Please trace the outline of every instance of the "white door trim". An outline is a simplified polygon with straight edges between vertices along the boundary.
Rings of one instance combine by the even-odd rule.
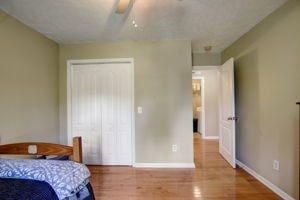
[[[71,60],[67,60],[67,129],[68,145],[72,145],[71,123],[72,122],[71,117],[71,88],[72,66],[74,65],[95,64],[99,64],[120,63],[127,63],[132,65],[130,65],[131,87],[132,91],[131,116],[131,128],[132,132],[131,134],[132,142],[131,140],[132,158],[132,166],[135,162],[136,155],[135,150],[135,112],[134,107],[135,109],[134,86],[134,59],[132,58],[116,58],[112,59],[93,59]]]

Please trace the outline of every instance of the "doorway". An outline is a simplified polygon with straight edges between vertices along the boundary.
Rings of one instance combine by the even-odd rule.
[[[219,88],[219,84],[218,67],[194,67],[192,74],[193,108],[193,121],[197,120],[199,125],[193,135],[194,139],[194,160],[196,167],[212,166],[221,164],[221,158],[219,152]],[[219,161],[215,163],[210,161],[209,155],[214,157],[210,159],[214,159]]]
[[[234,60],[235,59],[231,58],[219,67],[194,67],[193,74],[194,74],[197,72],[205,79],[205,87],[201,88],[204,92],[205,99],[204,97],[205,104],[201,106],[205,113],[205,129],[204,133],[201,138],[204,139],[219,139],[219,152],[228,163],[234,168],[236,167],[236,161],[235,154],[236,156],[235,141],[235,123],[238,118],[235,115],[234,88]],[[194,90],[194,84],[193,86],[193,92]],[[194,79],[195,75],[193,75]],[[197,106],[196,109],[197,112]]]
[[[204,95],[206,94],[204,93],[205,85],[204,87],[205,81],[203,76],[201,76],[201,71],[193,71],[192,78],[192,84],[193,98],[192,96],[193,102],[193,132],[196,134],[204,135],[205,137],[205,100]]]
[[[68,62],[68,140],[70,141],[72,137],[81,136],[83,143],[83,153],[84,163],[94,165],[132,165],[134,156],[134,129],[133,78],[133,59],[111,59],[107,60],[73,60]]]
[[[192,76],[193,82],[192,86],[193,90],[193,118],[197,120],[199,125],[196,132],[200,133],[202,139],[219,139],[219,92],[219,80],[218,67],[202,68],[204,67],[194,67],[198,69],[193,70]]]

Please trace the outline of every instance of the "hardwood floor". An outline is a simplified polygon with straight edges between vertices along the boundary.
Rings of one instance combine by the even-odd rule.
[[[213,140],[203,140],[196,134],[194,140],[195,161],[196,169],[146,169],[127,167],[113,167],[89,166],[92,175],[90,179],[95,193],[96,199],[111,200],[187,200],[191,199],[208,200],[230,200],[235,199],[248,200],[252,199],[259,200],[271,200],[280,198],[270,190],[240,168],[234,170],[227,163],[218,153],[218,142]]]

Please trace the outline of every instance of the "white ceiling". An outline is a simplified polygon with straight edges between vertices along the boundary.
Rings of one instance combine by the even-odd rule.
[[[222,51],[264,18],[269,14],[282,5],[287,0],[174,0],[136,0],[131,9],[126,13],[121,15],[114,13],[118,0],[0,0],[0,8],[29,26],[57,42],[66,44],[75,43],[86,43],[115,40],[180,40],[185,39],[192,40],[193,52],[203,52],[203,47],[209,45],[213,46],[213,52],[218,52]],[[134,28],[132,24],[133,18],[137,23],[139,28]]]

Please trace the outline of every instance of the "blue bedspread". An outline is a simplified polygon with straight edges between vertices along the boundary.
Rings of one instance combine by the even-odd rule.
[[[30,180],[26,179],[18,179],[4,178],[0,178],[0,200],[59,200],[55,192],[49,184],[43,181]],[[65,198],[64,200],[95,200],[92,188],[89,182],[86,187],[70,197]]]
[[[48,183],[53,189],[57,195],[58,199],[65,199],[73,196],[78,192],[86,187],[90,173],[86,166],[82,164],[71,161],[44,160],[15,159],[4,159],[0,158],[0,178],[11,178],[36,180],[40,181],[44,181]]]
[[[0,200],[58,200],[58,198],[55,192],[48,183],[42,181],[38,181],[22,179],[8,179],[0,178]]]

